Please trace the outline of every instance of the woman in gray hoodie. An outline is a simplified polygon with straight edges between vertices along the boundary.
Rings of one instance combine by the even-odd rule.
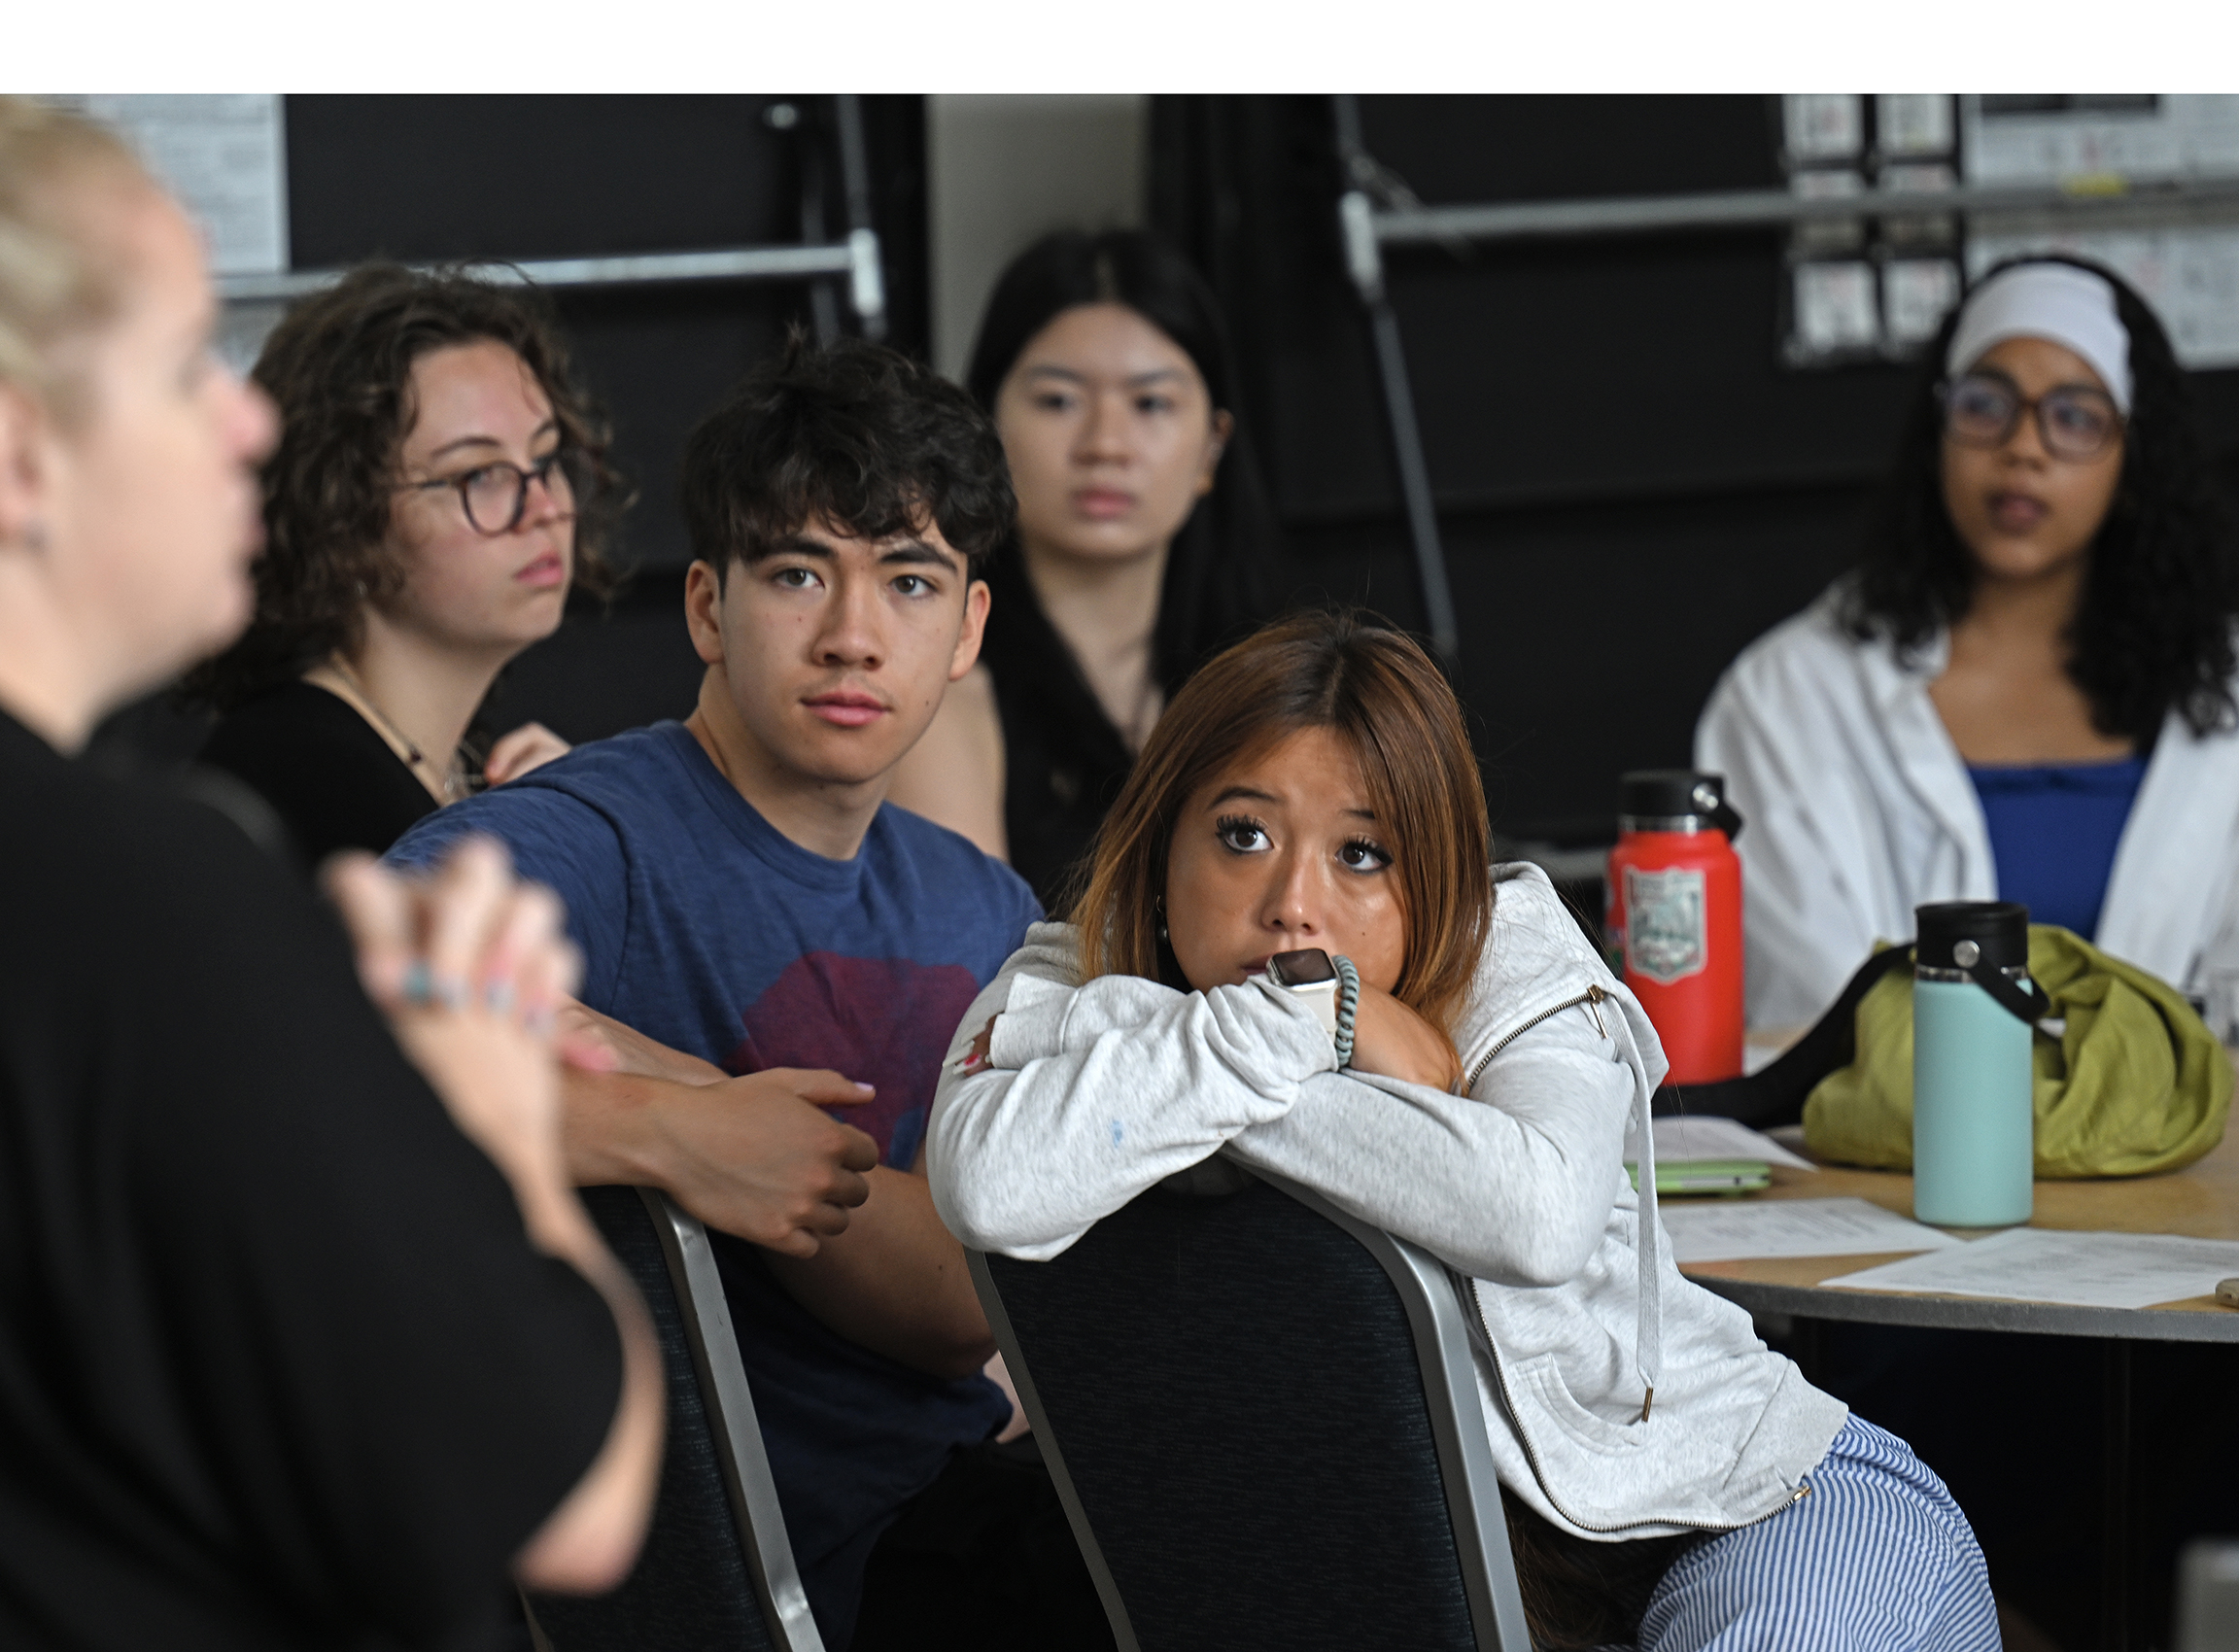
[[[1162,718],[1100,837],[1071,924],[1041,924],[968,1013],[935,1100],[927,1156],[940,1214],[967,1246],[1045,1259],[1163,1178],[1217,1153],[1306,1183],[1357,1216],[1425,1247],[1469,1280],[1465,1305],[1480,1326],[1479,1386],[1537,1640],[1552,1646],[1636,1639],[1642,1648],[1814,1647],[1968,1652],[1999,1645],[1983,1562],[1964,1514],[1902,1441],[1850,1415],[1754,1336],[1747,1315],[1680,1277],[1656,1221],[1652,1163],[1635,1195],[1623,1156],[1666,1067],[1654,1030],[1533,867],[1492,867],[1481,786],[1459,706],[1430,658],[1404,635],[1361,616],[1309,613],[1272,626],[1204,667]],[[1266,979],[1269,957],[1315,947],[1343,959],[1358,998],[1334,1041],[1315,1011]]]

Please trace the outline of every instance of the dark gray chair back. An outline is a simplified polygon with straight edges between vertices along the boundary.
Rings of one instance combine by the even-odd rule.
[[[1352,1219],[1310,1190],[1212,1160],[1103,1220],[1064,1255],[1041,1264],[968,1252],[976,1285],[1124,1652],[1226,1652],[1243,1646],[1327,1652],[1404,1646],[1412,1652],[1531,1652],[1474,1372],[1464,1307],[1445,1267],[1426,1253]]]
[[[792,1555],[713,1255],[704,1225],[657,1190],[627,1187],[586,1188],[584,1199],[608,1243],[643,1292],[661,1343],[668,1403],[666,1447],[658,1500],[643,1553],[630,1577],[613,1593],[594,1600],[536,1593],[529,1599],[534,1630],[550,1652],[824,1652]]]

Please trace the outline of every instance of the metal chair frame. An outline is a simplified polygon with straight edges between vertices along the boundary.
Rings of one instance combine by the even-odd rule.
[[[825,1652],[796,1565],[718,1269],[705,1226],[661,1190],[637,1187],[659,1239],[682,1320],[719,1466],[766,1627],[779,1652]],[[531,1610],[530,1622],[540,1652],[550,1652],[550,1644]]]

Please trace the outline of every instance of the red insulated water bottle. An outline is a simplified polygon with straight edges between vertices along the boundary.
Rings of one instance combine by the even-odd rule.
[[[1741,866],[1731,844],[1743,822],[1725,798],[1723,776],[1683,770],[1631,772],[1621,777],[1620,838],[1609,857],[1604,926],[1611,965],[1636,995],[1657,1030],[1670,1064],[1669,1084],[1711,1084],[1740,1077],[1743,1072],[1744,986]]]

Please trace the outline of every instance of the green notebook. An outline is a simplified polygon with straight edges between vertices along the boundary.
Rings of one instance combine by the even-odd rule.
[[[1659,1195],[1747,1192],[1764,1189],[1770,1186],[1770,1166],[1763,1160],[1735,1159],[1731,1160],[1690,1160],[1673,1163],[1658,1162],[1656,1184]],[[1627,1163],[1629,1177],[1637,1189],[1637,1165]]]

